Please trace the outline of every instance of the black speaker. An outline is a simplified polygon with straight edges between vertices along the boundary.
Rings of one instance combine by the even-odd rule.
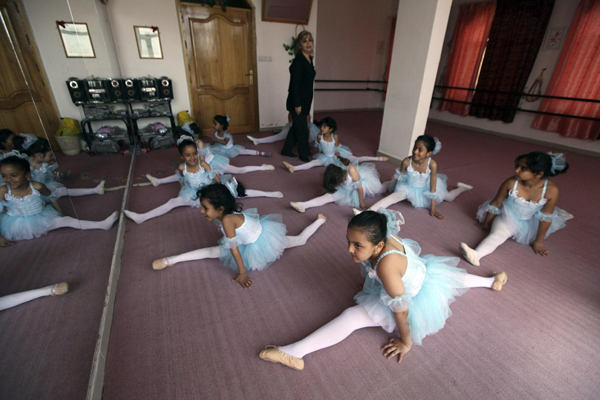
[[[108,84],[108,89],[109,97],[111,101],[122,101],[125,97],[124,83],[122,79],[110,79],[109,77]]]
[[[94,103],[104,103],[109,101],[108,84],[108,80],[104,79],[87,79],[84,81],[87,92],[88,101]]]
[[[157,81],[153,78],[139,78],[134,80],[135,85],[136,84],[140,97],[142,101],[150,101],[158,99]]]
[[[86,87],[85,89],[83,80],[76,78],[69,78],[66,82],[73,103],[78,104],[83,103],[88,101]]]
[[[123,80],[124,92],[124,99],[127,100],[140,100],[139,91],[138,93],[137,85],[135,84],[133,79],[129,78]]]
[[[173,94],[172,83],[170,79],[164,76],[159,79],[157,79],[158,85],[158,98],[161,99],[173,99]]]

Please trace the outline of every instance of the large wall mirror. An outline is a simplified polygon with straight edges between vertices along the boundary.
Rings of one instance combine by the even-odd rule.
[[[308,24],[312,5],[312,0],[263,0],[263,12],[262,21],[277,22],[299,24]]]
[[[158,27],[154,26],[150,27],[146,26],[134,26],[138,50],[140,59],[163,59],[159,30]]]
[[[75,23],[60,21],[56,21],[66,55],[69,58],[96,58],[87,23]]]

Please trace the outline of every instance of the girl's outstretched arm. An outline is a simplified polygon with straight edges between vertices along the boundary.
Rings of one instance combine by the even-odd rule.
[[[360,181],[360,174],[358,170],[354,165],[350,164],[348,167],[348,172],[354,183]],[[361,185],[357,189],[359,197],[359,203],[361,208],[363,209],[367,209],[368,207],[364,202],[364,191]]]
[[[500,187],[494,199],[490,202],[490,206],[500,209],[504,200],[508,195],[509,191],[513,188],[515,182],[515,178],[511,177],[504,181]],[[491,224],[495,216],[495,214],[488,212],[485,220],[481,224],[478,220],[475,224],[478,227],[487,231],[490,231]]]
[[[559,189],[554,185],[552,184],[547,187],[546,196],[547,201],[543,208],[538,212],[539,224],[536,239],[531,244],[531,245],[535,253],[542,256],[547,256],[549,253],[547,249],[543,246],[543,241],[551,224],[551,219],[558,199]]]
[[[335,148],[338,148],[339,146],[339,139],[337,134],[334,134],[332,135],[334,140]],[[337,151],[336,150],[335,155],[339,157],[340,155],[339,151]]]
[[[34,189],[38,191],[39,193],[43,195],[48,196],[51,194],[51,191],[43,184],[39,182],[35,182],[34,180],[33,185]]]
[[[431,194],[436,193],[437,181],[437,163],[433,160],[431,160],[430,165],[430,190]],[[430,215],[439,219],[443,219],[444,217],[442,214],[436,211],[436,198],[431,199],[431,204]]]
[[[232,280],[237,282],[245,289],[251,287],[253,280],[247,277],[245,266],[240,252],[237,247],[230,248],[230,250],[233,257],[238,267],[239,273],[237,277]],[[227,216],[222,219],[223,228],[228,239],[232,239],[236,237],[235,232],[236,226],[234,218],[228,218]]]
[[[200,164],[203,169],[208,172],[212,171],[212,169],[209,164],[204,161],[201,161]],[[213,180],[214,178],[215,182],[220,184],[221,182],[221,181],[220,177],[216,174],[215,173]]]

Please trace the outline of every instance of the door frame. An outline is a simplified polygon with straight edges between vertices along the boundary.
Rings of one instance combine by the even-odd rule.
[[[251,51],[252,59],[251,61],[254,73],[253,95],[255,104],[255,111],[256,115],[254,119],[255,123],[253,127],[253,132],[258,132],[260,125],[260,117],[258,95],[258,82],[257,59],[256,18],[256,8],[251,0],[244,0],[250,5],[250,20],[249,20],[251,31]],[[191,75],[191,66],[189,63],[187,44],[184,29],[184,19],[181,8],[182,3],[194,4],[198,6],[203,6],[200,4],[192,1],[176,0],[176,4],[180,33],[182,49],[184,58],[186,78],[190,107],[190,114],[193,114],[194,106],[193,101]],[[240,9],[235,7],[229,7],[227,8]],[[195,115],[191,115],[193,119]]]
[[[28,49],[31,59],[25,61],[31,61],[35,64],[27,67],[35,67],[38,71],[43,87],[35,87],[41,98],[41,103],[48,106],[47,110],[49,119],[55,118],[56,130],[60,125],[60,116],[56,102],[52,92],[46,72],[32,31],[29,25],[29,20],[25,8],[20,0],[5,0],[6,4],[12,2],[16,8],[19,20],[26,36],[27,43],[27,47],[23,50],[23,43],[18,43],[21,51],[21,56],[26,60],[29,55],[23,53]],[[58,150],[59,146],[54,137],[55,132],[47,131],[48,139],[54,150]],[[46,121],[42,121],[42,125],[45,122],[52,124],[52,121]],[[27,72],[30,74],[36,72],[32,70]],[[49,126],[49,130],[54,127]],[[44,127],[41,128],[46,131]]]

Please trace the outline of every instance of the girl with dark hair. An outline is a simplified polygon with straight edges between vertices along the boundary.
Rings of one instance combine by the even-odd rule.
[[[114,212],[107,219],[97,222],[80,220],[69,217],[63,216],[50,205],[46,205],[46,197],[52,193],[44,184],[31,181],[31,174],[29,162],[15,151],[15,155],[9,155],[0,162],[0,171],[2,178],[6,185],[0,187],[0,210],[7,208],[6,214],[0,212],[0,246],[8,246],[14,241],[37,238],[43,236],[49,231],[65,227],[84,230],[91,229],[101,229],[108,230],[118,218],[118,212]]]
[[[0,129],[0,161],[4,156],[4,155],[13,151],[14,150],[22,152],[24,148],[23,145],[29,137],[36,137],[33,135],[29,135],[23,134],[23,136],[18,135],[9,129]]]
[[[531,245],[535,254],[545,256],[549,254],[542,241],[552,233],[566,226],[565,222],[574,216],[556,206],[559,192],[557,186],[547,178],[567,172],[569,166],[562,153],[551,153],[533,152],[518,156],[515,161],[515,176],[509,178],[503,182],[496,196],[490,198],[478,208],[476,225],[490,233],[474,250],[464,243],[460,244],[461,253],[468,262],[476,266],[480,266],[480,259],[490,254],[500,245],[511,237],[519,243]]]
[[[247,271],[263,270],[280,257],[285,249],[304,245],[307,241],[326,220],[322,214],[298,236],[286,236],[287,228],[282,222],[281,214],[274,214],[259,216],[256,209],[242,211],[242,205],[236,202],[234,194],[227,186],[219,184],[212,184],[200,190],[198,194],[201,205],[201,211],[208,221],[218,221],[224,237],[219,241],[219,246],[196,250],[176,256],[155,260],[152,265],[154,270],[160,270],[180,262],[212,258],[218,258],[231,268],[238,271],[237,277],[233,280],[237,282],[245,289],[250,287],[253,281],[247,276]]]
[[[350,222],[347,229],[348,251],[355,263],[361,263],[366,278],[362,290],[353,298],[358,305],[347,309],[339,316],[300,341],[286,346],[269,346],[258,355],[261,359],[282,364],[298,370],[304,369],[303,356],[339,343],[356,330],[371,327],[381,327],[389,333],[398,330],[399,336],[392,338],[380,349],[388,360],[398,355],[399,364],[414,344],[421,345],[425,337],[436,333],[443,328],[451,313],[449,305],[470,288],[481,287],[499,291],[507,280],[507,275],[503,272],[491,277],[482,277],[468,274],[465,270],[456,267],[460,260],[454,257],[440,257],[432,255],[420,255],[421,250],[417,242],[407,239],[400,239],[397,235],[404,221],[400,213],[380,209],[380,213],[366,211],[354,217]]]
[[[447,188],[447,175],[437,173],[437,163],[431,159],[431,154],[437,154],[441,149],[441,141],[429,135],[421,135],[416,140],[411,155],[403,160],[392,180],[383,184],[393,193],[368,208],[373,211],[382,208],[386,208],[395,203],[408,199],[416,209],[430,208],[430,215],[440,219],[445,218],[442,214],[436,211],[436,206],[444,201],[452,201],[462,193],[472,190],[472,186],[459,182],[456,188],[449,192]],[[355,214],[361,211],[355,210]]]
[[[340,145],[338,135],[334,133],[337,131],[337,123],[332,117],[325,117],[319,122],[320,128],[320,133],[317,137],[316,146],[319,151],[310,162],[296,166],[293,166],[284,160],[283,164],[290,173],[301,170],[306,170],[312,168],[321,166],[326,167],[331,164],[343,167],[345,166],[340,162],[338,157],[346,158],[352,162],[377,161],[388,161],[388,157],[355,157],[348,146]]]
[[[266,152],[262,152],[255,150],[249,150],[241,145],[234,145],[233,137],[228,131],[230,116],[216,115],[213,119],[214,127],[215,131],[211,137],[215,143],[211,146],[213,152],[221,154],[228,158],[233,158],[239,155],[257,155],[266,157],[270,157],[272,153]]]
[[[221,183],[221,178],[212,169],[209,164],[201,159],[198,154],[198,150],[196,144],[191,136],[183,135],[177,141],[178,148],[181,158],[185,161],[178,168],[181,188],[177,197],[169,200],[167,203],[141,215],[125,209],[125,215],[138,224],[142,223],[149,219],[164,215],[176,207],[188,206],[200,209],[201,205],[196,193],[204,187],[214,182]],[[236,188],[243,192],[238,193],[236,197],[241,194],[247,197],[282,197],[281,192],[264,192],[256,190],[247,190],[240,184],[236,183]]]
[[[326,168],[324,175],[324,181],[323,185],[327,193],[311,200],[303,202],[292,202],[290,203],[293,208],[302,213],[308,208],[319,207],[326,204],[334,202],[338,203],[339,205],[366,208],[363,198],[373,196],[381,193],[385,190],[380,181],[378,172],[374,164],[368,163],[360,165],[351,164],[349,160],[340,157],[339,160],[344,166],[344,168],[331,164]]]

